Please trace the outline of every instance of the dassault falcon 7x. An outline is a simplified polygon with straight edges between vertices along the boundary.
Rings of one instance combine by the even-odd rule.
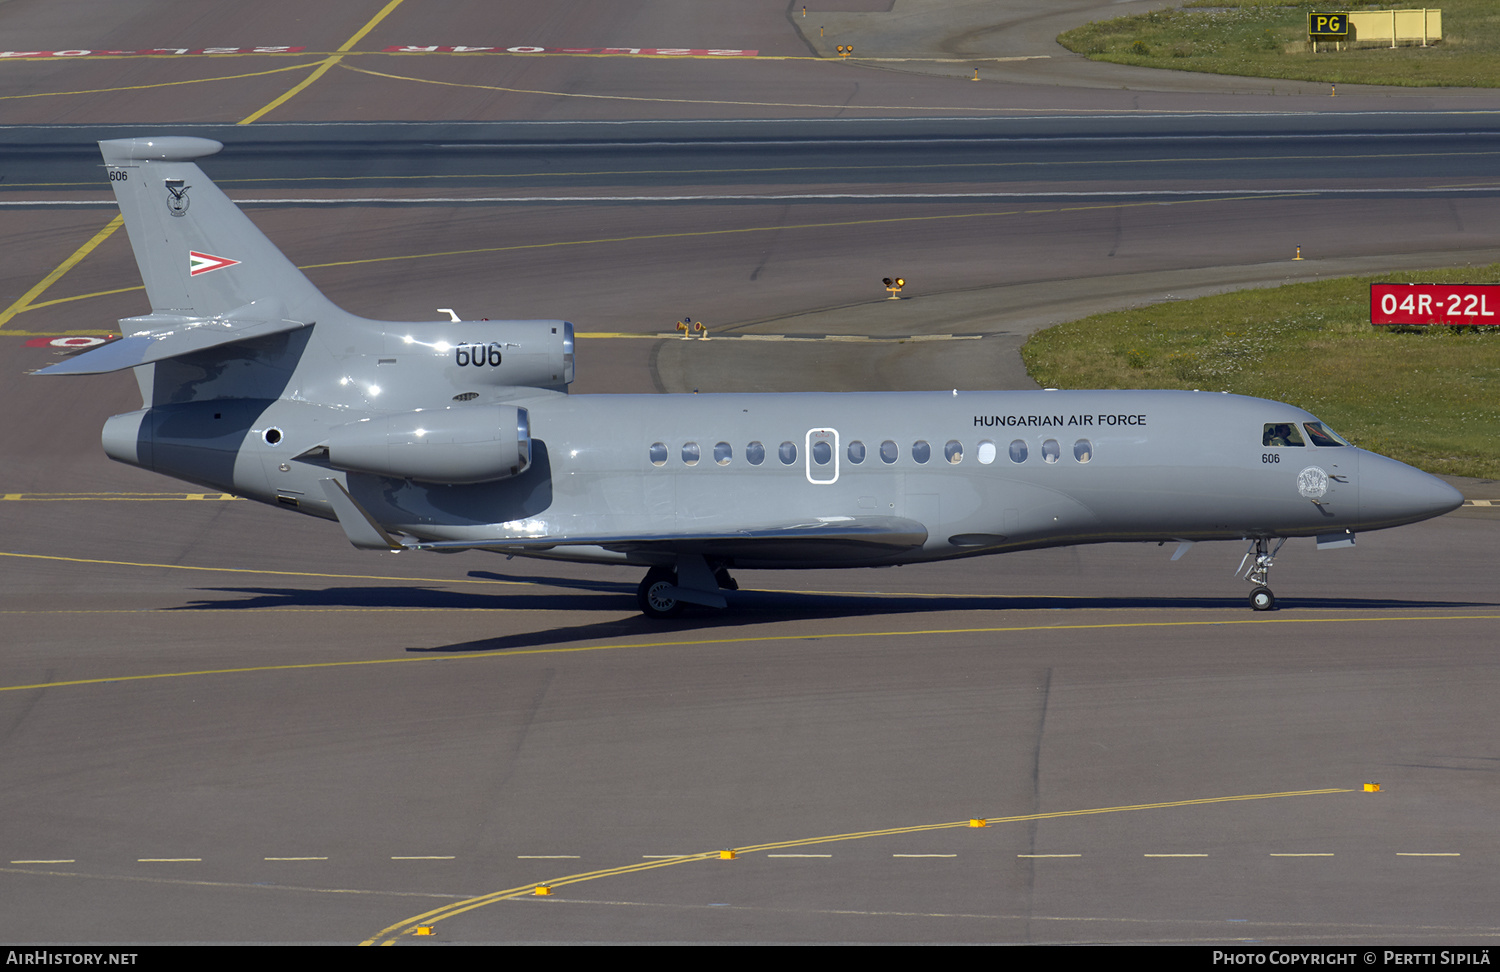
[[[195,161],[221,150],[221,143],[189,136],[108,140],[99,144],[152,307],[149,314],[120,321],[123,337],[37,372],[77,376],[134,368],[145,407],[107,420],[101,437],[109,457],[189,482],[338,522],[355,547],[388,551],[481,549],[523,556],[644,567],[639,606],[650,617],[672,616],[686,603],[723,608],[733,569],[883,566],[1065,545],[1118,541],[1175,541],[1179,555],[1197,540],[1248,541],[1242,565],[1256,611],[1275,607],[1267,572],[1287,537],[1315,537],[1320,547],[1350,545],[1356,533],[1424,520],[1460,506],[1462,495],[1431,475],[1347,443],[1306,411],[1282,403],[1217,393],[1169,391],[1065,391],[813,394],[573,395],[573,327],[562,320],[385,322],[359,318],[334,306],[204,174]]]

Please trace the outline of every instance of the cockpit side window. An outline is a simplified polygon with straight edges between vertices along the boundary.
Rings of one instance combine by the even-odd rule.
[[[1305,445],[1294,423],[1276,423],[1264,425],[1263,446],[1292,446],[1301,447]]]
[[[1303,423],[1310,439],[1315,446],[1322,447],[1345,446],[1350,445],[1347,441],[1326,427],[1320,422],[1307,422]]]

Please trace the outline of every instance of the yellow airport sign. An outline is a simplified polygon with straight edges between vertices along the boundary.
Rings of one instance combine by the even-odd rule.
[[[1345,13],[1318,13],[1314,12],[1308,14],[1308,31],[1310,40],[1343,39],[1349,36],[1349,15]]]

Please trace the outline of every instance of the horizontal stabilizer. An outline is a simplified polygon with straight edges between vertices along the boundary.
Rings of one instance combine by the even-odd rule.
[[[160,313],[120,320],[122,338],[35,372],[41,375],[71,375],[107,373],[232,343],[305,327],[311,323],[286,319],[280,302],[270,298],[255,301],[222,315],[202,317]]]

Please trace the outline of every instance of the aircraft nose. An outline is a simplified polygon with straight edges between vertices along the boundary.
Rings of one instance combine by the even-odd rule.
[[[1464,500],[1460,492],[1438,478],[1400,462],[1370,452],[1360,456],[1360,487],[1359,492],[1361,520],[1367,528],[1390,526],[1418,521],[1441,515],[1461,506]]]

